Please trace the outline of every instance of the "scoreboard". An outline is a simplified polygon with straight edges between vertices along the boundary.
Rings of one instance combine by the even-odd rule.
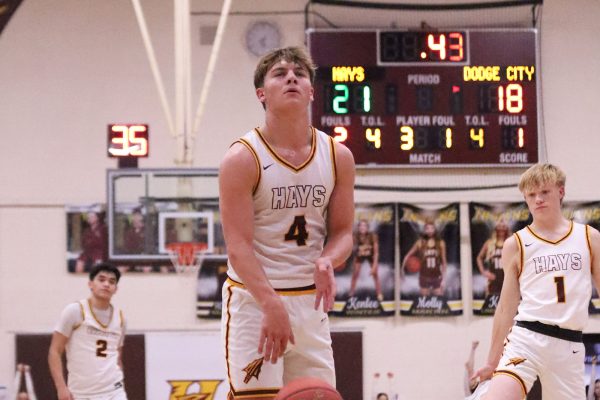
[[[537,43],[537,30],[530,29],[417,31],[379,29],[375,30],[308,30],[307,37],[309,50],[318,68],[314,81],[315,96],[311,111],[312,124],[346,145],[353,153],[358,167],[409,167],[414,166],[437,167],[447,166],[464,167],[510,167],[531,165],[539,160],[539,141]]]

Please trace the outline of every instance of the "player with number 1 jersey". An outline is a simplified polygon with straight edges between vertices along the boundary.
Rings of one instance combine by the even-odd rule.
[[[559,168],[551,164],[536,164],[527,170],[521,177],[519,185],[532,216],[532,223],[506,240],[503,247],[501,261],[504,272],[504,280],[498,306],[495,313],[492,340],[487,363],[476,374],[482,381],[493,376],[485,400],[517,400],[525,397],[535,381],[539,376],[545,400],[585,399],[584,364],[585,350],[582,340],[582,332],[588,320],[588,309],[592,291],[592,279],[598,288],[600,284],[600,233],[591,227],[566,220],[562,213],[561,207],[565,192],[566,175]]]

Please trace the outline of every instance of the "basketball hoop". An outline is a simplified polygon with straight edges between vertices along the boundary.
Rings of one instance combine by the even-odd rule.
[[[190,274],[196,276],[201,268],[204,256],[208,249],[207,243],[189,242],[174,242],[166,245],[166,248],[177,273],[182,274]]]

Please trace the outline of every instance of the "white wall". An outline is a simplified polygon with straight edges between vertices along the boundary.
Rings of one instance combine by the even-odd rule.
[[[113,122],[145,122],[151,124],[151,158],[140,161],[140,167],[174,167],[175,145],[168,132],[130,1],[120,0],[71,0],[43,1],[25,0],[0,37],[0,244],[0,384],[11,381],[14,369],[14,332],[50,332],[62,307],[68,302],[86,296],[86,277],[69,275],[65,267],[66,229],[64,204],[105,202],[105,170],[117,165],[106,157],[106,124]],[[562,166],[568,174],[567,198],[572,201],[600,199],[596,174],[600,166],[597,98],[600,91],[600,23],[600,0],[547,0],[541,16],[543,105],[548,159]],[[401,382],[401,398],[414,399],[460,398],[463,366],[472,339],[481,339],[483,348],[476,360],[480,365],[488,348],[491,318],[474,318],[470,312],[470,266],[464,263],[463,294],[467,309],[463,316],[442,319],[406,318],[334,320],[335,329],[358,328],[364,329],[365,397],[371,392],[370,381],[373,373],[393,371]],[[239,135],[262,122],[262,109],[253,96],[252,74],[256,59],[243,49],[243,34],[250,20],[275,18],[283,31],[284,46],[303,42],[303,14],[272,16],[231,16],[195,149],[195,166],[216,167],[227,146]],[[166,329],[215,329],[216,322],[196,321],[193,308],[196,282],[175,277],[128,275],[123,279],[116,300],[128,313],[131,331]],[[141,0],[171,104],[174,93],[173,2],[161,0]],[[392,184],[431,184],[448,179],[457,182],[483,178],[480,170],[426,171],[400,171],[359,174],[359,181]],[[447,195],[358,193],[358,200],[425,202],[520,200],[517,192],[511,190],[480,193],[451,193]],[[348,12],[322,7],[318,11],[343,26],[388,26],[401,18],[401,13]],[[192,16],[194,90],[196,103],[211,47],[199,45],[199,25],[217,24],[217,15]],[[303,10],[306,0],[234,1],[234,11],[264,11]],[[520,171],[484,171],[489,182],[515,182]],[[221,1],[192,1],[192,11],[220,11]],[[600,318],[592,318],[588,331],[600,332]],[[468,260],[467,237],[461,237],[463,260]]]

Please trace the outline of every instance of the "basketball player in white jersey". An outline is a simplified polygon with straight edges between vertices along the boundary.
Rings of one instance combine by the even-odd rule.
[[[120,278],[120,272],[113,265],[99,264],[90,271],[88,284],[91,292],[90,298],[69,305],[64,309],[54,331],[48,357],[50,370],[57,392],[58,400],[127,400],[124,389],[121,356],[125,330],[125,323],[122,312],[111,304],[111,299],[117,290],[117,284]],[[68,385],[63,374],[62,355],[66,350]]]
[[[353,189],[354,179],[354,161],[349,149],[309,125],[309,105],[313,98],[314,65],[302,48],[290,47],[270,52],[259,61],[254,78],[256,93],[265,110],[265,124],[249,132],[231,146],[220,165],[220,210],[229,259],[228,279],[223,288],[222,329],[230,388],[229,399],[272,399],[286,382],[302,376],[318,377],[336,386],[327,312],[333,307],[336,290],[333,270],[344,263],[351,253],[353,242],[352,234],[354,211]]]
[[[476,372],[476,376],[483,380],[493,376],[488,393],[483,398],[487,400],[514,400],[524,398],[538,375],[540,379],[544,400],[585,400],[584,363],[585,350],[582,341],[582,333],[588,318],[588,310],[592,289],[592,281],[600,288],[600,233],[594,228],[565,219],[561,211],[561,206],[565,191],[566,175],[557,167],[550,164],[537,164],[528,169],[521,177],[519,185],[533,219],[532,224],[517,232],[504,242],[501,261],[504,272],[504,279],[499,304],[494,317],[491,345],[486,365]]]

